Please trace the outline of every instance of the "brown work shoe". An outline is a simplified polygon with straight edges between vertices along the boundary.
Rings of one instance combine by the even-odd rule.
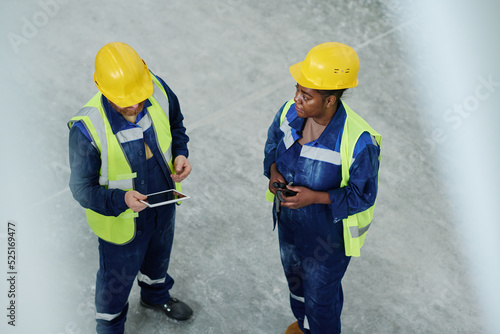
[[[298,322],[294,322],[294,323],[290,325],[287,329],[284,334],[303,334],[299,327]]]

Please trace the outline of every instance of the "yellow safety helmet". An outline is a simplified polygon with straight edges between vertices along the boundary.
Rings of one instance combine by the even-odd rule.
[[[148,69],[146,64],[139,56],[133,48],[126,44],[121,42],[113,42],[107,44],[100,49],[96,56],[95,63],[95,67],[94,80],[97,87],[106,98],[120,107],[128,107],[139,103],[145,100],[151,96],[153,92],[153,83]]]
[[[341,43],[335,42],[327,42],[316,46],[311,49],[306,56],[305,60],[293,65],[289,68],[291,74],[298,84],[304,87],[319,90],[335,90],[356,87],[358,84],[357,76],[359,71],[359,59],[356,53],[351,47]]]

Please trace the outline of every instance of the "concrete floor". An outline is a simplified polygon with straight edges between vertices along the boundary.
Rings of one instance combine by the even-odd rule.
[[[303,59],[310,48],[325,41],[341,41],[354,47],[360,58],[359,86],[347,92],[347,103],[383,135],[380,189],[375,219],[360,257],[352,260],[344,281],[343,333],[486,333],[472,271],[452,215],[458,204],[448,199],[448,184],[441,182],[436,153],[428,151],[420,138],[428,138],[426,115],[421,106],[421,72],[414,67],[407,41],[420,32],[423,16],[406,11],[401,2],[388,0],[370,1],[277,0],[259,1],[227,0],[125,1],[120,1],[26,0],[21,3],[2,3],[1,24],[2,86],[4,129],[1,144],[3,186],[0,238],[5,241],[7,220],[16,222],[18,242],[17,327],[7,326],[5,319],[0,323],[1,333],[93,333],[95,324],[93,302],[98,256],[96,239],[86,224],[83,209],[73,200],[67,186],[69,177],[66,122],[97,92],[92,79],[95,53],[106,43],[120,40],[133,46],[156,74],[164,78],[179,98],[191,141],[189,147],[193,171],[182,187],[193,197],[179,208],[170,274],[176,279],[172,294],[192,305],[197,318],[189,324],[177,324],[139,306],[139,289],[133,287],[126,333],[234,334],[247,333],[281,334],[294,319],[288,305],[288,294],[279,258],[277,233],[272,231],[271,205],[263,199],[268,180],[262,175],[263,150],[268,126],[280,106],[294,95],[294,84],[287,67]],[[2,291],[2,306],[8,305],[6,294]]]

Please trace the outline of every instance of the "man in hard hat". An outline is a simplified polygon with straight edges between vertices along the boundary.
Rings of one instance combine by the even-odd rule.
[[[301,333],[326,334],[341,333],[340,317],[343,304],[342,279],[352,256],[358,256],[372,218],[377,191],[381,136],[359,116],[353,112],[341,98],[345,90],[358,85],[359,60],[355,50],[344,44],[331,42],[318,45],[309,51],[304,61],[291,66],[290,71],[297,83],[295,97],[283,105],[276,115],[268,131],[268,137],[265,147],[264,173],[269,179],[268,200],[276,202],[273,208],[273,217],[278,229],[281,259],[290,292],[290,302],[292,311],[297,320],[286,330],[286,334]]]
[[[189,175],[191,168],[188,158],[187,137],[183,123],[183,118],[177,97],[163,80],[148,70],[146,64],[130,46],[124,43],[114,42],[103,46],[96,55],[94,80],[99,92],[70,120],[69,153],[71,170],[70,187],[74,197],[86,210],[87,222],[98,237],[100,266],[97,273],[95,297],[97,333],[123,333],[128,307],[128,297],[136,276],[141,290],[141,305],[164,312],[168,317],[180,321],[191,319],[194,312],[189,306],[169,295],[174,281],[167,271],[173,242],[175,219],[175,203],[151,208],[142,202],[149,198],[145,195],[170,189],[180,190],[180,182]]]

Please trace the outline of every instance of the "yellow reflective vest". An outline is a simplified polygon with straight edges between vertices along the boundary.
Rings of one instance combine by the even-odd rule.
[[[100,153],[101,161],[101,168],[99,172],[99,184],[108,189],[133,190],[133,180],[137,175],[131,169],[121,145],[121,140],[130,140],[119,138],[114,134],[101,102],[102,95],[99,91],[68,123],[70,129],[76,121],[83,122],[95,146]],[[153,94],[149,99],[151,105],[147,110],[156,134],[160,152],[162,152],[164,160],[171,172],[175,172],[173,166],[173,160],[171,148],[172,138],[169,119],[169,103],[167,94],[159,80],[151,73],[153,83]],[[116,217],[102,215],[90,209],[86,209],[87,222],[95,234],[102,239],[115,244],[124,244],[129,242],[135,237],[135,219],[139,214],[129,208]],[[180,183],[175,183],[176,190],[181,191]]]
[[[346,104],[342,101],[343,106],[346,112],[346,119],[344,125],[340,150],[342,177],[340,187],[344,187],[348,185],[350,174],[349,170],[353,159],[353,154],[355,146],[360,136],[365,132],[370,133],[375,139],[380,147],[382,136],[377,132],[364,120],[358,115]],[[361,248],[363,244],[368,230],[372,221],[375,205],[362,212],[349,216],[343,220],[343,231],[345,251],[346,256],[350,256],[359,257]],[[280,119],[280,124],[283,122],[290,108],[294,103],[293,99],[285,103]],[[266,195],[267,200],[273,202],[274,196],[268,189]]]

